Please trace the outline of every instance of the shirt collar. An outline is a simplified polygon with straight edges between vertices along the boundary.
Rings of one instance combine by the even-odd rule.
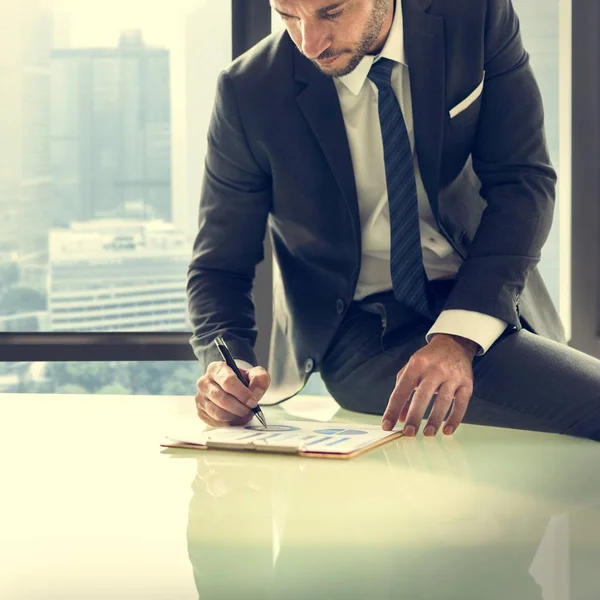
[[[344,84],[354,95],[358,95],[362,88],[373,63],[380,58],[387,58],[396,62],[406,65],[406,61],[404,49],[403,18],[401,0],[396,0],[396,4],[395,13],[388,37],[380,54],[376,55],[366,55],[355,69],[349,74],[335,79]]]

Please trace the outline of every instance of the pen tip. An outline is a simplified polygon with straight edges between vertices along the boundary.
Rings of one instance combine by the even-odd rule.
[[[257,413],[256,415],[258,419],[263,426],[263,427],[267,428],[267,424],[263,414],[260,412],[261,413]]]

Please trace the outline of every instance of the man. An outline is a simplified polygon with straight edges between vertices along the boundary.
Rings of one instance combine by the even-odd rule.
[[[206,371],[198,381],[197,408],[201,419],[215,426],[247,423],[267,387],[275,400],[297,394],[313,370],[319,370],[329,391],[343,408],[383,415],[382,426],[387,431],[401,422],[408,437],[416,435],[425,416],[424,435],[452,434],[461,422],[549,431],[600,440],[600,361],[567,347],[559,318],[536,267],[552,221],[556,178],[547,154],[540,93],[521,40],[518,20],[510,0],[271,0],[288,30],[269,37],[236,61],[220,77],[210,131],[199,223],[188,287],[195,352]],[[253,349],[256,333],[251,291],[256,264],[262,260],[262,244],[267,222],[274,250],[274,316],[269,373],[257,364]],[[212,341],[222,334],[249,379],[249,392],[220,360]]]

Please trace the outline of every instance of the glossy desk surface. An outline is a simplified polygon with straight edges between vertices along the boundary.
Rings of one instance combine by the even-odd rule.
[[[3,395],[0,399],[0,594],[1,600],[137,598],[152,599],[232,598],[281,599],[515,599],[572,600],[600,598],[600,444],[565,437],[462,425],[454,437],[400,439],[349,461],[159,448],[163,435],[196,420],[192,398],[152,397]],[[341,422],[379,422],[376,418],[338,411],[330,399],[299,396],[282,407],[266,409],[266,418],[311,418]]]

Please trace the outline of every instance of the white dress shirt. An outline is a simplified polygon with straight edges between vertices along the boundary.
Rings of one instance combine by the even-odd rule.
[[[428,279],[454,278],[463,261],[439,230],[424,188],[414,147],[414,134],[409,74],[404,51],[402,11],[399,0],[396,4],[396,12],[388,38],[381,53],[376,56],[365,56],[357,68],[348,75],[334,79],[345,123],[353,163],[362,232],[362,263],[354,299],[359,300],[371,294],[392,289],[390,266],[390,254],[391,240],[383,142],[381,134],[378,106],[378,89],[368,76],[372,64],[382,56],[396,62],[392,71],[392,87],[400,103],[413,151],[424,266]],[[484,354],[505,330],[507,323],[492,316],[467,310],[448,310],[442,312],[426,336],[427,343],[435,333],[453,334],[472,340],[480,346],[479,355]]]

